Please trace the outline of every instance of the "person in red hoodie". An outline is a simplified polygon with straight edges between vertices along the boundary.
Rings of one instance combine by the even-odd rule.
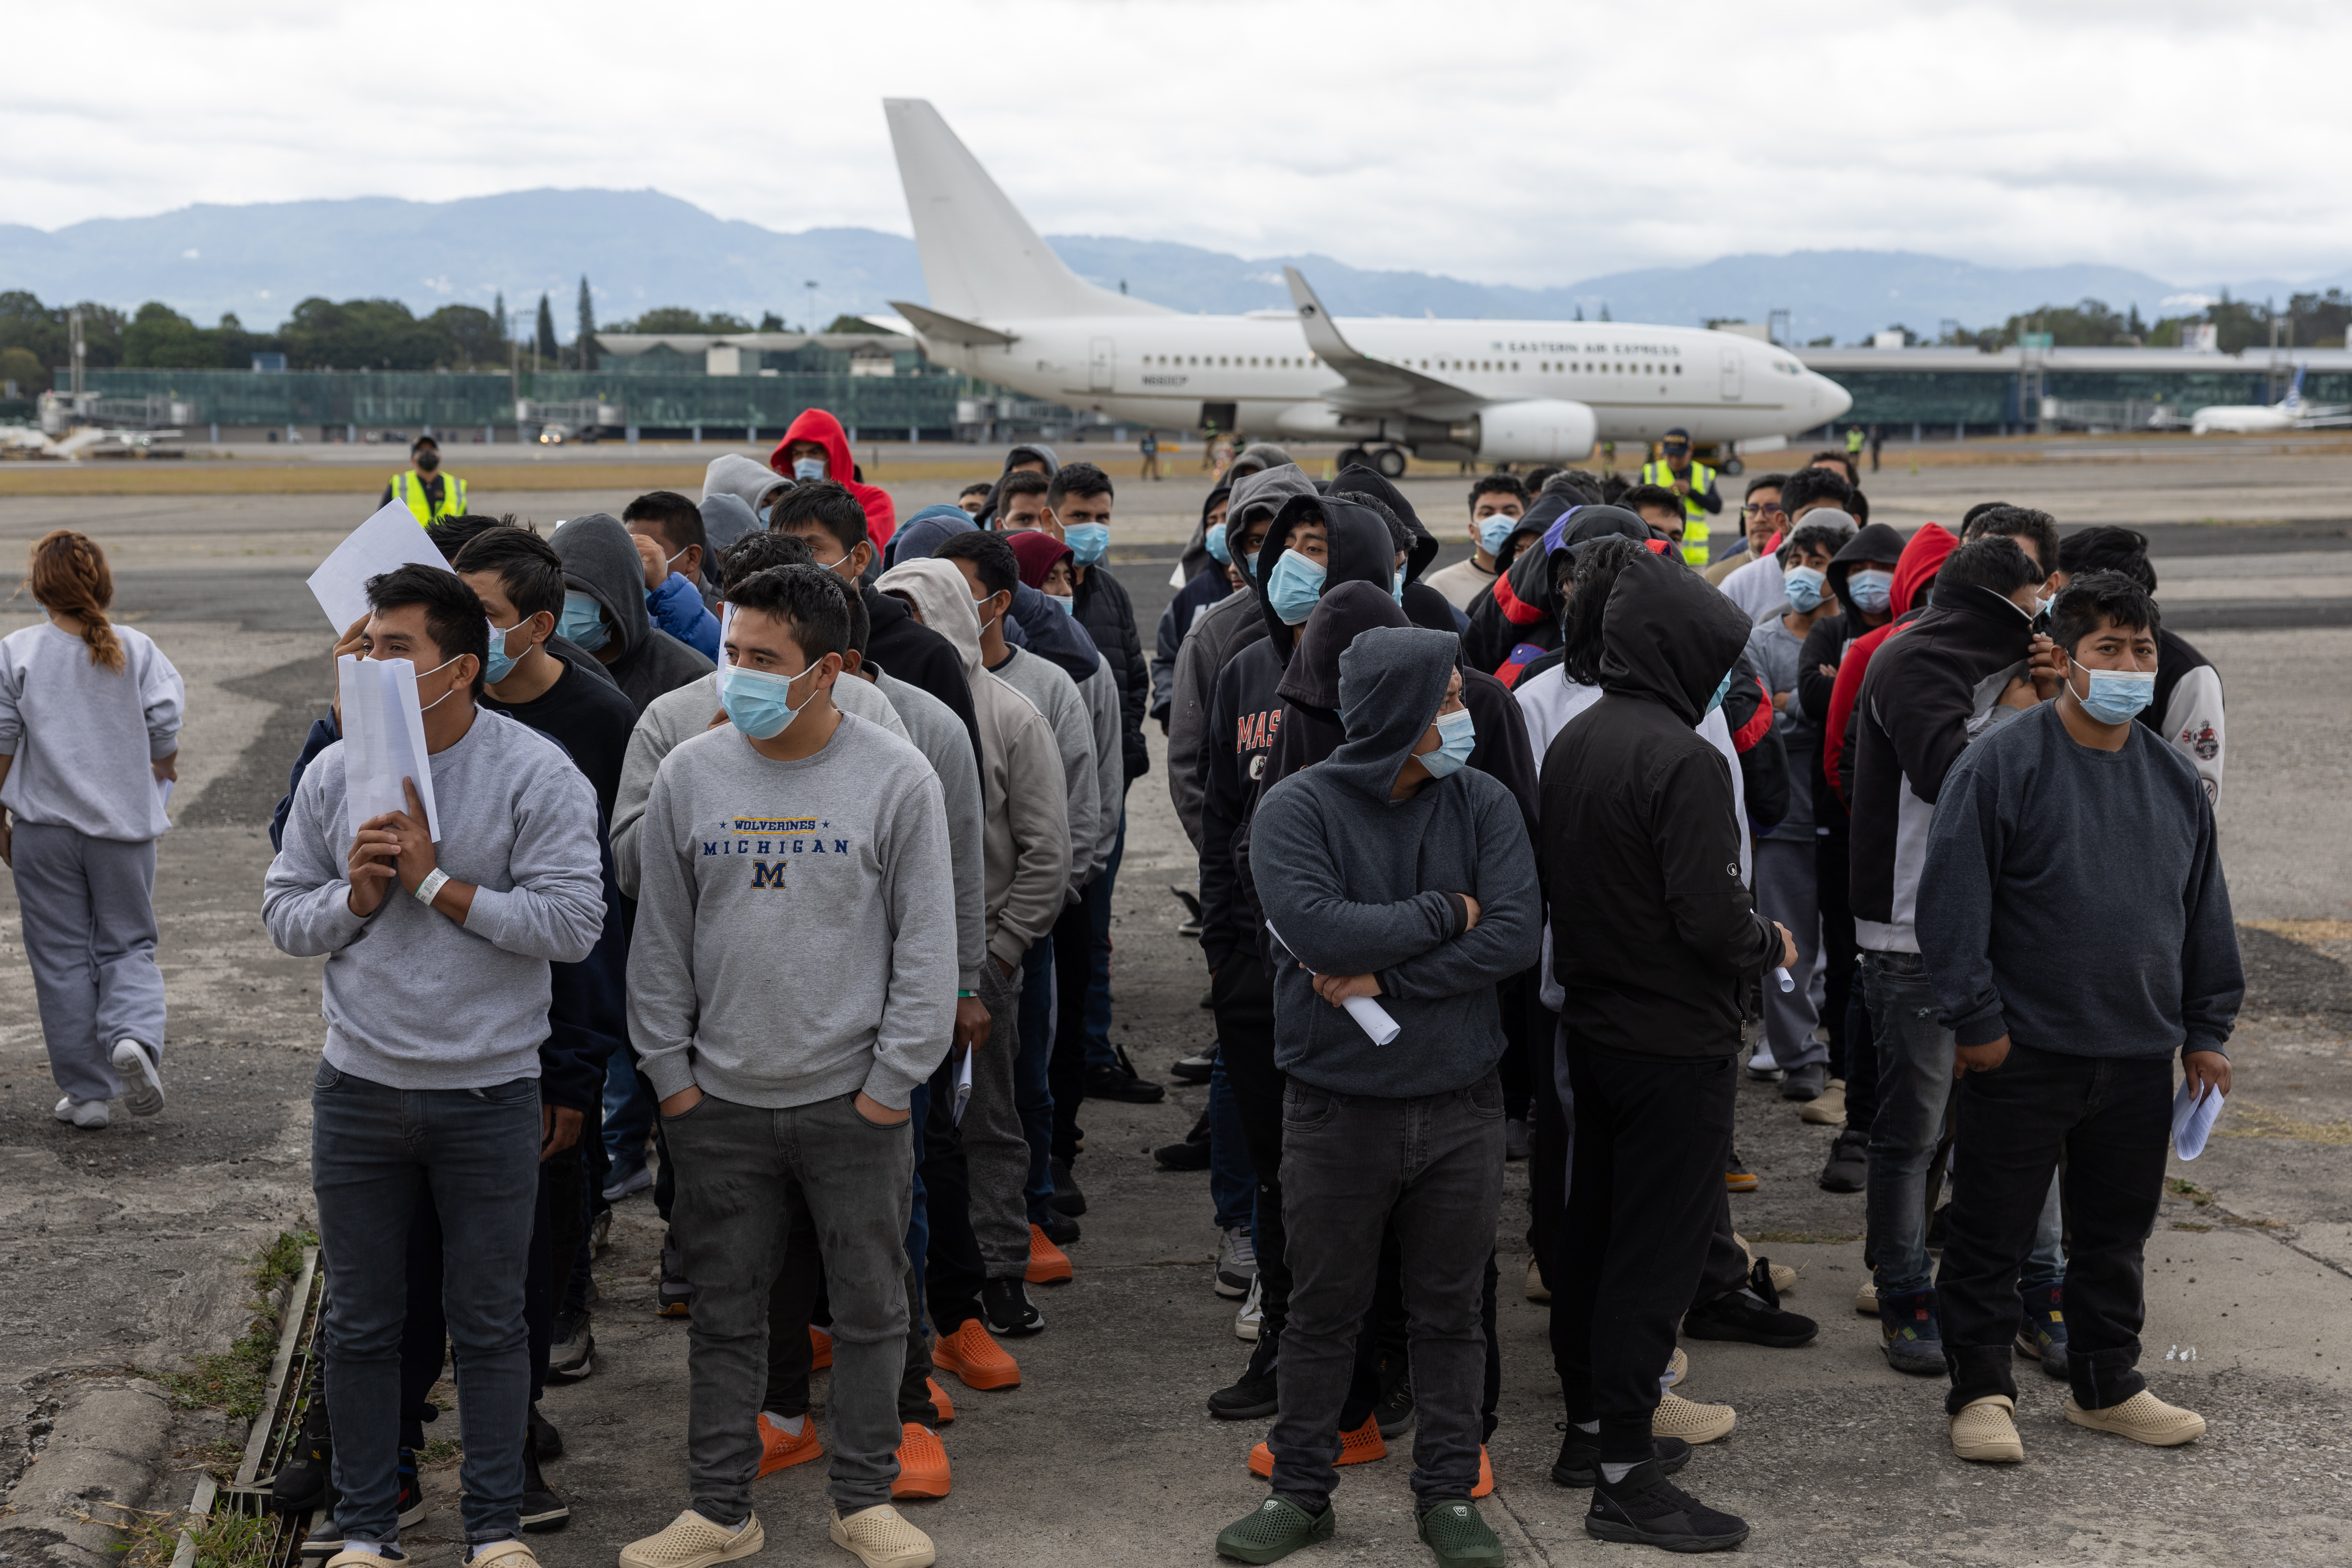
[[[895,531],[895,509],[888,493],[880,488],[863,483],[851,455],[846,434],[838,420],[825,410],[809,407],[794,419],[767,461],[772,470],[797,483],[831,479],[851,490],[866,515],[868,538],[878,555]]]

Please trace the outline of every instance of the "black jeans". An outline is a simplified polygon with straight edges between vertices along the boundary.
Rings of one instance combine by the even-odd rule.
[[[2099,1410],[2126,1401],[2147,1385],[2137,1367],[2144,1315],[2144,1247],[2161,1202],[2173,1089],[2170,1058],[2120,1059],[2070,1056],[2013,1043],[2001,1068],[1963,1078],[1956,1092],[1956,1166],[1966,1174],[1954,1187],[1946,1247],[1936,1282],[1941,1330],[1952,1381],[1948,1411],[1990,1394],[2016,1395],[2011,1344],[2019,1326],[2019,1268],[2032,1251],[2054,1171],[2059,1172],[2068,1238],[2064,1293],[2070,1383],[2076,1404]]]
[[[1637,1462],[1651,1457],[1651,1422],[1660,1396],[1659,1376],[1672,1357],[1681,1316],[1696,1297],[1725,1203],[1723,1171],[1731,1142],[1737,1073],[1736,1058],[1643,1058],[1591,1052],[1574,1030],[1563,1034],[1573,1093],[1574,1146],[1559,1268],[1553,1280],[1552,1338],[1569,1421],[1600,1420],[1601,1458],[1610,1462]]]
[[[1085,1098],[1087,1042],[1085,1023],[1087,993],[1092,976],[1094,932],[1092,915],[1086,900],[1065,907],[1049,936],[1053,945],[1055,995],[1055,1034],[1047,1077],[1053,1100],[1053,1158],[1067,1163],[1075,1163],[1083,1131],[1076,1121]]]
[[[1213,977],[1211,991],[1222,1056],[1256,1180],[1255,1245],[1261,1292],[1261,1340],[1271,1344],[1279,1340],[1287,1318],[1293,1275],[1286,1260],[1280,1163],[1283,1150],[1283,1101],[1287,1079],[1274,1061],[1274,1010],[1271,982],[1255,952],[1241,952],[1232,955]]]
[[[1821,1016],[1829,1031],[1831,1076],[1846,1079],[1851,1106],[1854,1077],[1869,1059],[1867,1037],[1858,1049],[1849,1002],[1857,993],[1857,942],[1850,893],[1850,837],[1842,825],[1836,831],[1815,836],[1816,900],[1821,922],[1824,969],[1824,1002]],[[1867,1129],[1868,1122],[1849,1118],[1849,1125]],[[1817,812],[1832,809],[1816,805]]]

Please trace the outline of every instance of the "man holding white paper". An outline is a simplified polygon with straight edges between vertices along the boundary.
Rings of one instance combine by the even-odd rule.
[[[540,1046],[549,1037],[550,963],[584,960],[604,921],[593,794],[560,747],[512,720],[477,707],[488,637],[483,605],[461,577],[439,568],[408,566],[371,581],[363,658],[344,668],[346,739],[322,750],[297,786],[281,847],[266,878],[263,914],[273,942],[291,956],[322,956],[326,1047],[313,1087],[313,1184],[331,1289],[322,1334],[345,1559],[394,1549],[397,1539],[399,1384],[406,1237],[419,1191],[429,1184],[445,1237],[446,1318],[457,1352],[467,1559],[477,1568],[529,1568],[533,1555],[518,1539],[530,1368],[523,1299],[544,1121],[538,1088]],[[349,731],[362,726],[373,739],[364,762]],[[401,752],[425,775],[387,772]]]
[[[1347,739],[1329,757],[1273,785],[1255,811],[1250,847],[1253,876],[1267,922],[1275,932],[1275,1061],[1288,1078],[1283,1108],[1282,1200],[1291,1289],[1277,1371],[1278,1411],[1270,1436],[1273,1496],[1219,1537],[1219,1551],[1256,1562],[1332,1534],[1339,1416],[1354,1374],[1356,1335],[1371,1300],[1384,1230],[1392,1226],[1400,1243],[1417,1407],[1413,1482],[1420,1533],[1444,1562],[1500,1548],[1471,1500],[1479,1481],[1486,1342],[1480,1316],[1504,1172],[1504,1097],[1496,1066],[1506,1048],[1496,985],[1538,962],[1542,919],[1533,857],[1518,801],[1504,783],[1465,765],[1475,741],[1451,633],[1391,626],[1360,632],[1339,658],[1341,718]],[[1351,997],[1376,997],[1400,1031],[1382,1046],[1343,1009]]]
[[[1948,774],[1931,823],[1917,902],[1919,947],[1956,1048],[1954,1197],[1937,1289],[1951,1388],[1946,1402],[1955,1453],[1977,1461],[2021,1461],[2011,1347],[2020,1327],[2017,1283],[2053,1172],[2060,1175],[2068,1240],[2065,1295],[2069,1422],[2156,1446],[2179,1446],[2203,1434],[2202,1417],[2158,1400],[2137,1368],[2144,1318],[2143,1249],[2160,1205],[2174,1101],[2171,1060],[2177,1052],[2194,1096],[2227,1095],[2231,1079],[2225,1047],[2245,989],[2210,801],[2192,763],[2134,721],[2154,690],[2158,655],[2158,607],[2134,578],[2107,571],[2076,576],[2051,606],[2061,691],[1969,747]]]

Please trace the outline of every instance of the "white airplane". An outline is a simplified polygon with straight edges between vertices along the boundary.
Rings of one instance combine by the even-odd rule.
[[[1647,442],[1679,426],[1703,448],[1794,434],[1839,418],[1853,404],[1849,393],[1775,345],[1733,333],[1634,323],[1330,317],[1297,269],[1285,268],[1295,309],[1190,316],[1082,281],[1049,248],[926,100],[884,100],[929,298],[929,305],[892,301],[932,361],[1038,397],[1145,426],[1347,440],[1365,447],[1381,473],[1402,474],[1407,451],[1443,460],[1534,463],[1578,461],[1600,441]]]
[[[2337,427],[2352,425],[2352,405],[2316,406],[2303,404],[2302,388],[2307,365],[2298,363],[2288,395],[2280,403],[2268,405],[2211,405],[2195,410],[2190,418],[2191,434],[2225,433],[2245,434]]]

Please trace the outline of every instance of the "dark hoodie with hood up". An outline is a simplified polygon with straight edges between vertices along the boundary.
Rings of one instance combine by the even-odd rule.
[[[640,715],[653,700],[712,671],[713,661],[652,625],[646,605],[643,562],[625,526],[609,514],[593,513],[570,520],[556,531],[551,542],[562,562],[567,590],[585,593],[600,604],[611,631],[606,648],[617,645],[621,652],[604,668]]]
[[[1157,625],[1154,653],[1150,665],[1150,717],[1160,722],[1164,731],[1169,727],[1176,660],[1183,637],[1200,616],[1233,592],[1225,565],[1202,552],[1202,565],[1192,574],[1163,611]],[[1230,496],[1230,487],[1220,483],[1203,498],[1201,531],[1204,538],[1206,520],[1210,510]]]
[[[1405,570],[1406,581],[1400,602],[1411,624],[1459,633],[1465,628],[1466,619],[1440,592],[1420,582],[1421,575],[1440,552],[1441,543],[1427,529],[1404,494],[1375,469],[1360,463],[1345,468],[1332,485],[1330,494],[1369,496],[1384,505],[1402,524],[1407,534]]]
[[[1268,790],[1253,824],[1253,856],[1275,946],[1276,1065],[1301,1081],[1335,1093],[1406,1100],[1459,1090],[1486,1078],[1507,1047],[1496,987],[1538,961],[1544,912],[1520,805],[1507,786],[1472,768],[1427,781],[1404,799],[1391,797],[1398,775],[1434,719],[1455,666],[1459,641],[1451,634],[1411,626],[1366,630],[1340,656],[1340,712],[1348,739],[1328,758]],[[1375,1046],[1348,1013],[1323,1001],[1312,989],[1316,973],[1376,975],[1381,1004],[1402,1031],[1387,1047]],[[1469,927],[1465,896],[1478,900],[1478,921]]]
[[[1534,660],[1559,648],[1560,605],[1556,591],[1554,556],[1563,547],[1612,533],[1646,542],[1651,532],[1640,517],[1622,508],[1591,505],[1557,493],[1540,496],[1524,516],[1519,531],[1540,527],[1540,535],[1519,550],[1508,566],[1470,612],[1470,627],[1464,637],[1465,662],[1511,686]]]
[[[858,501],[866,515],[868,539],[878,557],[895,531],[895,507],[886,489],[860,482],[844,428],[835,416],[822,409],[809,408],[795,418],[769,457],[769,468],[788,479],[793,477],[791,464],[784,456],[793,442],[808,439],[824,447],[826,453],[826,478],[845,485]]]
[[[1862,528],[1836,552],[1825,574],[1826,586],[1840,604],[1841,613],[1815,622],[1800,654],[1798,700],[1817,722],[1826,723],[1834,677],[1820,674],[1821,667],[1839,668],[1851,643],[1875,628],[1863,618],[1849,595],[1848,583],[1853,571],[1867,563],[1898,565],[1906,547],[1903,536],[1885,523],[1874,523]],[[1890,616],[1897,612],[1890,600]]]
[[[1285,704],[1276,689],[1291,655],[1297,629],[1283,624],[1267,605],[1258,586],[1273,570],[1298,522],[1320,520],[1328,531],[1325,593],[1350,581],[1374,584],[1385,596],[1391,582],[1393,549],[1385,519],[1360,505],[1310,494],[1290,497],[1269,525],[1258,556],[1261,575],[1252,586],[1252,599],[1261,613],[1264,636],[1243,647],[1226,662],[1217,676],[1200,746],[1202,943],[1209,967],[1214,971],[1236,950],[1255,943],[1249,913],[1235,896],[1237,870],[1233,853],[1234,837],[1249,809],[1257,782],[1280,736]]]
[[[1730,771],[1720,752],[1695,730],[1725,674],[1743,653],[1750,625],[1737,606],[1680,562],[1643,555],[1620,573],[1604,611],[1600,699],[1561,728],[1545,755],[1541,780],[1543,868],[1553,895],[1554,972],[1565,994],[1559,1019],[1586,1049],[1619,1056],[1689,1060],[1731,1057],[1740,1048],[1741,983],[1778,959],[1780,937],[1757,912],[1740,874],[1742,825],[1736,818]]]
[[[1934,579],[1946,560],[1959,546],[1957,538],[1938,524],[1929,521],[1915,531],[1895,567],[1890,602],[1893,620],[1844,644],[1842,658],[1833,648],[1824,654],[1835,662],[1836,677],[1830,689],[1827,715],[1817,756],[1816,801],[1824,782],[1833,793],[1834,819],[1821,817],[1822,823],[1842,836],[1847,827],[1846,800],[1851,796],[1853,777],[1853,716],[1863,681],[1875,649],[1926,611]]]

